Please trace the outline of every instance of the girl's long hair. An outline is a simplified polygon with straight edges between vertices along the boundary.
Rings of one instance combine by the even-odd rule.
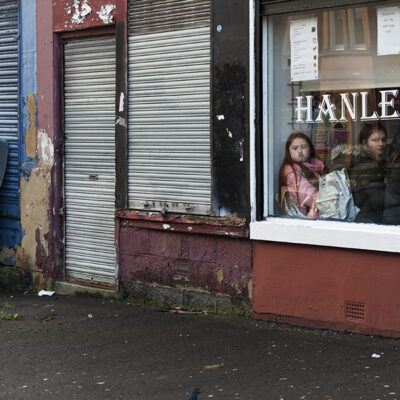
[[[311,141],[308,136],[301,132],[293,132],[288,138],[286,142],[285,149],[285,155],[279,170],[278,193],[278,197],[279,205],[282,206],[283,196],[282,192],[282,188],[287,187],[286,177],[284,171],[286,166],[289,165],[295,175],[296,183],[297,185],[297,178],[296,171],[293,164],[296,164],[300,166],[302,172],[307,180],[315,187],[319,189],[318,181],[314,172],[307,167],[302,163],[293,161],[290,155],[290,151],[289,150],[290,146],[295,139],[302,139],[306,141],[310,148],[310,158],[321,159],[315,154],[315,149]],[[328,171],[325,165],[323,171],[321,171],[321,175],[325,175]],[[296,193],[297,197],[298,199],[298,193]]]

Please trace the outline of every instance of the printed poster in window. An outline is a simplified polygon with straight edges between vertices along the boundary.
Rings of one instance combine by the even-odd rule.
[[[400,54],[400,6],[396,6],[392,7],[377,8],[377,26],[378,30],[377,45],[377,55],[379,56]]]
[[[309,19],[295,20],[290,22],[290,33],[291,55],[291,82],[314,80],[318,80],[318,41],[317,18],[307,18]]]
[[[344,129],[337,128],[333,130],[331,134],[331,148],[333,148],[338,145],[340,144],[344,144],[348,143],[349,137],[349,133],[348,131]]]
[[[329,129],[321,128],[315,128],[313,131],[312,140],[315,150],[321,150],[325,151],[329,150]]]

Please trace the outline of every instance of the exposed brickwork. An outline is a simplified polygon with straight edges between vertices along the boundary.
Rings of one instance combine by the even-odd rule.
[[[245,299],[249,297],[249,287],[252,283],[251,259],[252,253],[250,240],[219,236],[177,232],[171,232],[171,230],[159,231],[152,229],[145,229],[134,227],[121,223],[118,234],[120,247],[117,249],[119,258],[119,277],[121,281],[141,282],[162,284],[174,287],[187,287],[203,289],[213,293],[229,294],[232,298]]]

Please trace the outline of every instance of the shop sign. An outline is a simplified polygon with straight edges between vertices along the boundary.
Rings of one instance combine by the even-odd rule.
[[[347,122],[346,110],[353,121],[359,120],[362,121],[371,121],[383,119],[393,119],[400,118],[400,113],[394,109],[394,101],[400,90],[394,89],[390,90],[383,90],[379,91],[381,100],[378,105],[379,110],[374,111],[368,116],[368,98],[369,92],[366,91],[349,93],[340,93],[340,110],[336,110],[336,106],[331,99],[331,94],[322,94],[322,100],[316,109],[319,110],[317,118],[313,119],[313,96],[297,96],[297,107],[295,110],[297,117],[296,123],[322,123],[327,120],[323,117],[328,117],[330,122]],[[359,112],[357,99],[361,95],[361,117],[358,118]],[[340,118],[338,119],[339,114]]]

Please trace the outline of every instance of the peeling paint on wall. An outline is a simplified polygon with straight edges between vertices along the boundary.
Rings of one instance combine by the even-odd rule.
[[[25,144],[31,155],[37,156],[37,165],[31,169],[28,180],[24,175],[20,181],[21,203],[21,223],[24,234],[20,245],[17,249],[16,258],[16,266],[27,271],[32,271],[36,269],[38,261],[38,253],[42,260],[48,256],[48,240],[47,236],[50,228],[50,222],[48,213],[51,179],[51,172],[54,162],[54,148],[53,143],[46,131],[42,130],[37,131],[35,118],[36,112],[36,105],[34,96],[29,94],[27,108],[31,124],[30,129],[33,133],[29,137],[27,131],[26,138],[30,142]]]
[[[15,257],[16,253],[15,249],[6,247],[2,247],[1,251],[0,252],[0,264],[3,265],[14,265],[15,261]]]
[[[223,273],[223,268],[221,268],[223,267],[219,268],[216,272],[218,283],[221,284],[224,278]]]
[[[124,101],[125,95],[122,91],[120,94],[119,108],[119,112],[123,112],[124,110]]]
[[[72,16],[71,21],[72,25],[82,24],[84,23],[86,18],[92,11],[92,10],[89,4],[89,0],[74,0],[74,2],[73,6],[75,11],[73,15]]]
[[[116,117],[116,125],[120,125],[126,127],[127,125],[126,126],[126,122],[125,118],[121,117]]]
[[[26,155],[31,158],[36,158],[37,138],[36,115],[36,100],[34,94],[29,94],[27,97],[27,110],[29,118],[29,124],[30,122],[29,128],[26,133],[25,140],[25,147]]]
[[[239,286],[238,282],[232,282],[231,285],[231,287],[235,289],[237,294],[240,294],[241,292],[241,290]]]
[[[45,165],[52,166],[54,162],[54,147],[52,141],[49,136],[48,136],[46,131],[42,130],[39,130],[38,135],[38,150],[37,148],[39,162],[41,165]]]
[[[50,168],[44,168],[36,167],[31,172],[29,180],[21,178],[21,221],[22,227],[25,233],[22,239],[21,246],[17,248],[17,253],[16,258],[17,266],[26,270],[33,270],[36,266],[36,257],[38,249],[42,251],[43,247],[48,254],[46,234],[47,235],[49,231],[49,220],[48,213],[51,175]]]
[[[253,283],[251,278],[248,283],[248,296],[251,301],[253,297]]]
[[[101,9],[97,13],[99,17],[103,22],[105,24],[109,24],[113,23],[114,19],[112,13],[116,6],[111,4],[107,4],[109,5],[105,5],[101,6]]]

